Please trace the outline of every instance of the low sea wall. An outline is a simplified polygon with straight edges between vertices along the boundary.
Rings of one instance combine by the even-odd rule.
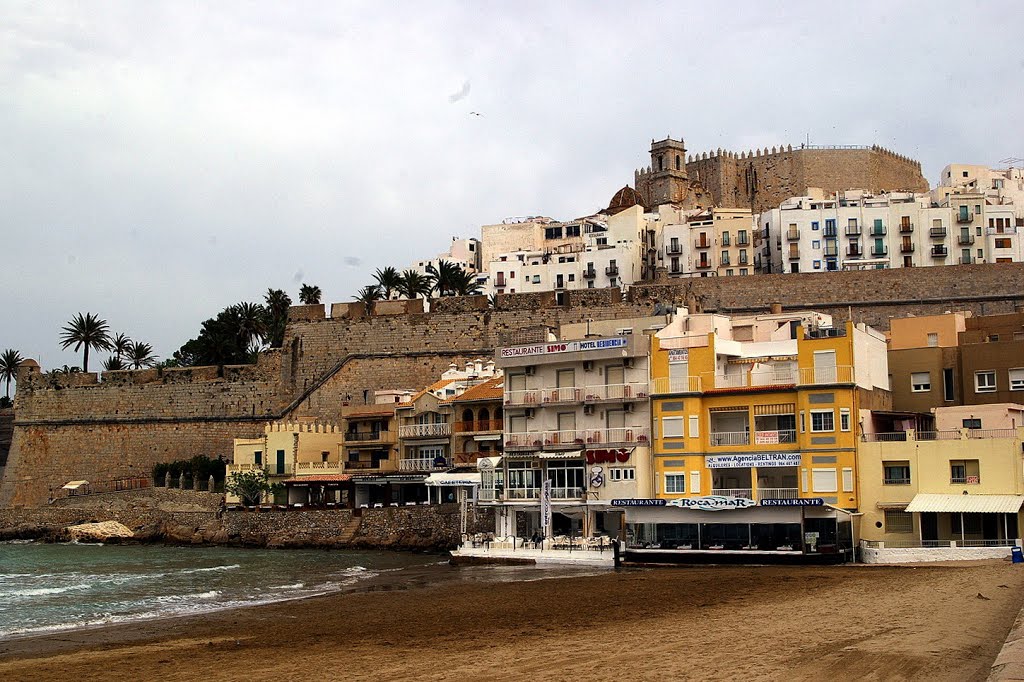
[[[922,563],[944,561],[962,561],[990,559],[1005,559],[1011,556],[1011,547],[955,547],[951,546],[939,547],[871,547],[861,544],[861,562],[869,564],[885,564]]]
[[[91,522],[116,521],[133,530],[136,542],[162,542],[178,544],[297,548],[324,547],[409,550],[443,550],[456,548],[460,541],[461,518],[458,505],[448,504],[351,510],[345,509],[253,511],[229,511],[218,513],[220,494],[158,488],[61,499],[46,507],[10,509],[0,509],[0,540],[15,539],[62,540],[66,526]],[[492,531],[494,527],[492,510],[470,508],[468,514],[468,532]]]

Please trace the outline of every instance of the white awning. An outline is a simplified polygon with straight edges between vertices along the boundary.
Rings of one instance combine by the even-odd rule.
[[[993,513],[1017,513],[1024,502],[1024,496],[1010,495],[987,495],[983,494],[973,495],[935,494],[917,494],[906,508],[907,512]]]
[[[539,452],[537,456],[541,459],[575,459],[582,458],[583,454],[581,449],[574,451],[565,452],[559,451],[545,451]]]
[[[481,473],[447,473],[433,473],[428,476],[424,482],[428,486],[479,486],[481,482]]]
[[[477,435],[472,438],[476,441],[496,441],[501,439],[501,434],[485,434],[483,435]]]
[[[61,489],[75,490],[83,486],[88,485],[88,481],[82,480],[68,482]]]
[[[493,457],[480,457],[477,461],[477,466],[478,470],[483,469],[496,469],[500,463],[502,458],[501,456],[497,456]]]

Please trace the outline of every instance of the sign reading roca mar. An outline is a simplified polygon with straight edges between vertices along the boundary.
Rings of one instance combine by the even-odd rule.
[[[573,341],[564,341],[509,347],[500,349],[501,357],[508,358],[551,354],[613,349],[626,347],[629,340],[623,336],[603,339],[593,339]]]
[[[713,496],[686,498],[679,498],[668,501],[666,506],[670,506],[703,511],[716,511],[740,509],[751,507],[757,504],[754,500],[728,496],[711,495]]]

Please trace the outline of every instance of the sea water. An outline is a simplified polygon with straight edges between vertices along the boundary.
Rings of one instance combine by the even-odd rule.
[[[61,630],[196,613],[294,599],[350,589],[383,575],[407,572],[417,576],[442,570],[443,556],[433,555],[368,551],[277,550],[143,545],[52,544],[17,542],[0,543],[0,639]]]

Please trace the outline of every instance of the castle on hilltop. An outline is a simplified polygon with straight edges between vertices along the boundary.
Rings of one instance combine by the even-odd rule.
[[[782,146],[737,153],[720,149],[689,156],[682,140],[667,137],[660,141],[652,140],[650,150],[651,164],[634,172],[634,186],[647,208],[671,203],[685,209],[710,207],[746,208],[756,213],[779,206],[786,199],[804,194],[808,187],[820,188],[827,194],[855,188],[871,192],[896,191],[927,192],[929,188],[918,161],[877,146]]]

